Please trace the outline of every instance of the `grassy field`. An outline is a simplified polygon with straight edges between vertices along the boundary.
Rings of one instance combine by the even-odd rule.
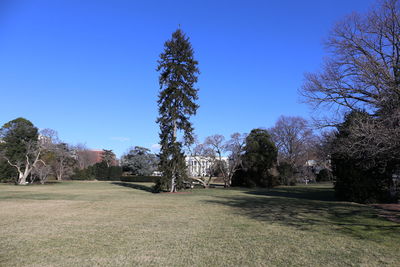
[[[197,189],[185,194],[154,194],[147,191],[149,185],[118,182],[66,182],[45,185],[19,186],[0,184],[0,266],[132,266],[136,265],[201,266],[400,266],[400,225],[380,218],[372,207],[350,203],[333,201],[333,192],[330,186],[303,186],[278,188],[271,190],[241,189]]]

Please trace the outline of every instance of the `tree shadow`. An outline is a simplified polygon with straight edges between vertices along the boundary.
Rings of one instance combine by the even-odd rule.
[[[125,182],[112,182],[111,184],[120,186],[125,187],[131,188],[148,192],[152,193],[156,193],[155,192],[152,186],[148,186],[144,185],[131,183]]]
[[[250,194],[264,196],[269,196],[282,197],[296,199],[303,199],[323,201],[335,201],[334,193],[332,189],[327,188],[315,187],[284,187],[280,188],[268,189],[253,191],[249,191],[245,194]]]
[[[313,188],[280,188],[268,190],[251,190],[243,192],[241,195],[217,197],[212,200],[206,200],[206,202],[216,204],[232,207],[235,213],[242,216],[246,216],[256,220],[293,227],[300,230],[311,231],[326,231],[326,226],[333,230],[352,235],[361,239],[379,239],[386,235],[390,235],[393,237],[400,238],[400,225],[386,220],[378,216],[377,212],[369,206],[346,202],[340,202],[334,201],[333,190],[328,188]]]

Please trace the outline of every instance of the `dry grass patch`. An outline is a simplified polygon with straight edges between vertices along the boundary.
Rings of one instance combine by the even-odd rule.
[[[140,184],[101,182],[66,182],[58,184],[39,186],[24,186],[0,185],[0,266],[130,266],[134,265],[205,266],[286,266],[291,265],[324,266],[359,265],[368,266],[396,266],[400,260],[400,225],[378,217],[375,210],[367,206],[333,201],[331,188],[327,186],[285,187],[272,190],[224,189],[192,190],[190,194],[153,194],[147,191],[149,184]]]

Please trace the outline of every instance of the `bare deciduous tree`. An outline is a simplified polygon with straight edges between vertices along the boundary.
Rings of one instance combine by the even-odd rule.
[[[307,121],[303,118],[299,117],[295,117],[281,116],[276,123],[274,127],[268,130],[271,135],[272,140],[274,141],[278,149],[278,160],[287,162],[294,166],[300,167],[304,165],[309,158],[312,146],[313,141],[315,137],[312,130]]]
[[[52,148],[52,152],[54,153],[54,158],[51,163],[51,166],[55,175],[56,175],[57,180],[63,180],[64,177],[72,173],[73,168],[75,163],[75,161],[73,158],[72,153],[67,143],[60,143],[58,144],[54,144]]]
[[[91,165],[95,164],[96,162],[96,155],[89,150],[84,144],[78,144],[73,147],[72,146],[73,153],[74,151],[74,156],[77,162],[78,168],[80,169],[84,169]]]
[[[217,134],[216,134],[206,138],[204,143],[212,153],[210,153],[210,155],[214,160],[213,159],[214,162],[218,161],[219,163],[223,162],[223,155],[225,147],[225,140],[224,136]],[[218,164],[219,171],[222,175],[224,180],[225,187],[229,186],[228,185],[227,180],[227,172],[226,168],[223,167],[223,164]]]
[[[58,136],[57,130],[49,129],[45,129],[40,132],[40,143],[45,149],[47,153],[46,157],[47,165],[49,165],[57,179],[58,180],[62,180],[67,175],[71,174],[75,163],[73,158],[72,151],[68,144],[62,142]]]
[[[400,12],[398,0],[386,0],[380,7],[373,10],[365,16],[353,14],[335,26],[326,44],[330,52],[330,56],[326,61],[320,73],[309,73],[305,75],[306,80],[301,91],[306,101],[313,104],[317,107],[322,105],[341,111],[364,109],[372,115],[379,109],[389,109],[398,108],[400,96]]]
[[[32,176],[31,182],[34,182],[37,178],[41,184],[44,184],[47,180],[48,176],[50,175],[52,171],[51,167],[43,163],[45,162],[42,161],[37,163],[31,173],[31,178]]]
[[[228,169],[226,181],[230,187],[232,182],[232,178],[236,171],[237,171],[242,168],[242,156],[244,152],[245,145],[247,134],[234,133],[231,135],[231,139],[226,142],[224,149],[228,154],[229,163],[227,167],[228,167]]]
[[[187,146],[186,149],[192,163],[189,162],[189,167],[193,170],[188,170],[190,174],[193,174],[191,178],[201,183],[204,188],[208,188],[210,184],[213,174],[214,174],[213,169],[216,165],[217,158],[213,150],[205,143],[200,143],[196,137],[193,139],[195,140],[193,144]],[[207,175],[205,176],[202,175],[202,170],[205,169]],[[192,165],[194,161],[196,162],[196,166]]]
[[[399,132],[400,122],[400,0],[386,0],[379,2],[381,4],[364,15],[354,14],[337,24],[326,43],[331,55],[326,61],[321,72],[317,73],[309,73],[305,75],[306,80],[301,90],[306,101],[317,107],[323,106],[342,114],[351,111],[363,110],[371,116],[353,122],[349,143],[340,147],[349,153],[362,159],[374,160],[378,157],[388,159],[392,158],[396,159],[400,158],[400,136]],[[338,121],[330,120],[325,125],[337,125]]]
[[[224,180],[224,187],[230,187],[234,173],[241,168],[242,162],[242,155],[244,150],[246,135],[244,134],[235,133],[231,135],[231,139],[226,142],[224,136],[218,134],[211,136],[207,137],[205,143],[209,148],[217,162],[216,166],[218,167],[219,171],[222,175]],[[223,157],[224,153],[228,153],[228,160],[227,164],[223,164],[223,162],[226,162]]]

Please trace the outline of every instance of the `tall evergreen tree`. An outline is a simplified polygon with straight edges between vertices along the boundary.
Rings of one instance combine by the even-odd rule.
[[[159,114],[157,121],[160,127],[160,142],[161,146],[160,155],[160,169],[163,173],[163,177],[161,177],[157,183],[157,189],[162,190],[167,189],[171,192],[175,192],[182,187],[186,174],[186,168],[184,155],[182,151],[182,146],[193,143],[193,128],[192,124],[189,120],[192,115],[195,115],[199,106],[195,102],[198,98],[198,90],[194,86],[198,79],[199,70],[197,66],[198,62],[194,58],[194,52],[187,36],[179,29],[172,34],[171,40],[166,41],[164,45],[164,51],[160,56],[158,63],[157,71],[160,73],[159,80],[160,89],[158,102]],[[178,141],[178,134],[182,135],[184,141]]]

